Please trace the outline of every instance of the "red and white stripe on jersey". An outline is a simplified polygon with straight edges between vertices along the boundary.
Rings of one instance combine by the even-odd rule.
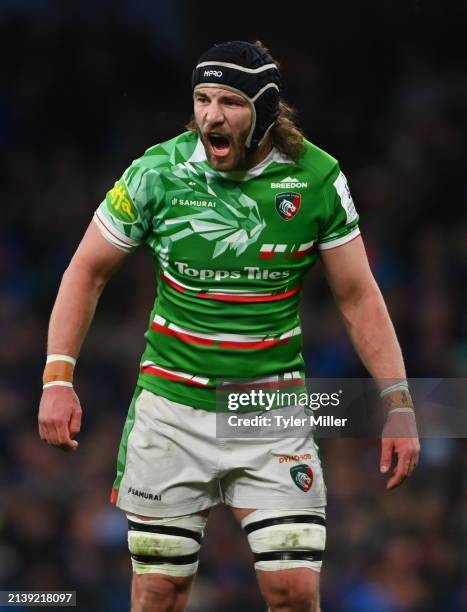
[[[199,376],[189,373],[160,366],[150,361],[144,361],[140,369],[141,373],[155,376],[193,386],[201,387],[207,389],[214,389],[218,388],[224,391],[230,391],[243,389],[247,390],[256,389],[276,389],[284,387],[297,386],[302,385],[304,381],[302,374],[298,371],[287,372],[280,375],[276,375],[267,377],[248,380],[236,381],[235,380],[229,381],[224,380],[220,381]],[[219,387],[215,386],[219,383]]]
[[[270,259],[274,257],[276,253],[285,252],[287,248],[287,244],[263,244],[260,248],[260,255],[259,255],[261,259]]]
[[[181,281],[177,280],[166,270],[160,273],[161,278],[164,282],[172,287],[177,290],[181,292],[188,290],[197,292],[201,290],[200,288],[191,286],[181,282]]]
[[[314,247],[314,240],[313,240],[306,243],[302,243],[298,248],[298,249],[291,254],[291,257],[296,258],[303,257],[309,253]]]
[[[284,253],[285,258],[298,258],[303,257],[313,250],[315,240],[312,241],[300,244],[297,250],[293,244],[288,251],[287,248],[287,244],[264,244],[260,246],[259,257],[262,259],[271,259],[276,256],[277,253]]]
[[[183,342],[207,346],[216,346],[220,348],[231,349],[248,349],[253,350],[269,348],[279,344],[287,344],[290,338],[301,334],[301,330],[299,326],[281,334],[273,336],[269,335],[255,336],[225,333],[219,333],[209,334],[196,331],[169,322],[163,317],[156,315],[150,327],[157,332],[167,335],[173,336]]]
[[[276,375],[263,378],[254,379],[249,381],[223,381],[221,386],[223,391],[234,391],[260,389],[266,390],[271,389],[276,389],[294,386],[302,386],[305,380],[299,371],[285,372],[281,375]]]
[[[188,285],[176,279],[165,269],[160,276],[161,280],[175,289],[180,292],[184,292],[188,290],[196,292],[195,297],[214,300],[232,302],[260,302],[273,301],[285,299],[297,293],[302,287],[298,286],[286,291],[277,293],[272,291],[268,292],[252,292],[236,289],[208,289],[206,290]]]
[[[115,228],[106,218],[99,209],[94,212],[93,219],[104,238],[117,248],[126,252],[132,252],[139,244]]]
[[[274,375],[252,379],[251,381],[242,381],[242,384],[258,384],[262,383],[266,384],[276,382],[280,382],[283,380],[298,380],[298,379],[302,380],[302,376],[300,371],[293,371],[291,372],[287,372],[280,375]],[[235,384],[235,381],[223,381],[222,384],[224,386],[228,385]]]
[[[149,374],[177,382],[181,382],[189,385],[206,388],[209,388],[209,378],[202,377],[192,374],[159,366],[150,361],[146,361],[142,363],[140,370],[142,373]]]

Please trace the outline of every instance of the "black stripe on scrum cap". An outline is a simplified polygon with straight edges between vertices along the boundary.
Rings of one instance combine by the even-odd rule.
[[[214,46],[201,55],[192,74],[192,89],[203,85],[214,86],[226,86],[232,88],[249,100],[252,106],[253,116],[252,126],[245,146],[255,148],[278,116],[281,85],[280,74],[272,56],[265,49],[244,41],[231,41]]]
[[[278,71],[276,68],[266,66],[262,72],[247,72],[238,67],[234,64],[227,66],[227,62],[222,63],[212,62],[201,62],[194,70],[198,73],[196,86],[201,86],[205,84],[222,86],[223,85],[229,86],[237,90],[247,97],[252,99],[260,92],[263,87],[268,86],[273,87],[275,84],[273,80],[269,78],[272,70]]]

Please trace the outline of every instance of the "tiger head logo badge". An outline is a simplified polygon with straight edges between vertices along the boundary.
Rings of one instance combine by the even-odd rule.
[[[300,209],[301,203],[301,194],[294,192],[284,192],[276,195],[276,209],[280,216],[286,221],[290,220],[297,214]]]
[[[311,488],[313,483],[313,473],[312,469],[309,465],[305,464],[300,464],[290,468],[290,474],[295,485],[304,492],[308,492]]]

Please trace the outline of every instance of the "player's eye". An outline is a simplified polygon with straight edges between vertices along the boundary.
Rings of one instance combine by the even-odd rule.
[[[228,106],[235,106],[233,107],[241,106],[242,104],[241,102],[233,99],[226,99],[224,103]]]

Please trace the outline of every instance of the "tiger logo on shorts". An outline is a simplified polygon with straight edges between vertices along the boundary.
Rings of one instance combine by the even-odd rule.
[[[311,489],[313,482],[313,472],[311,467],[306,464],[300,464],[290,468],[290,472],[292,479],[297,487],[303,491],[307,492]]]

